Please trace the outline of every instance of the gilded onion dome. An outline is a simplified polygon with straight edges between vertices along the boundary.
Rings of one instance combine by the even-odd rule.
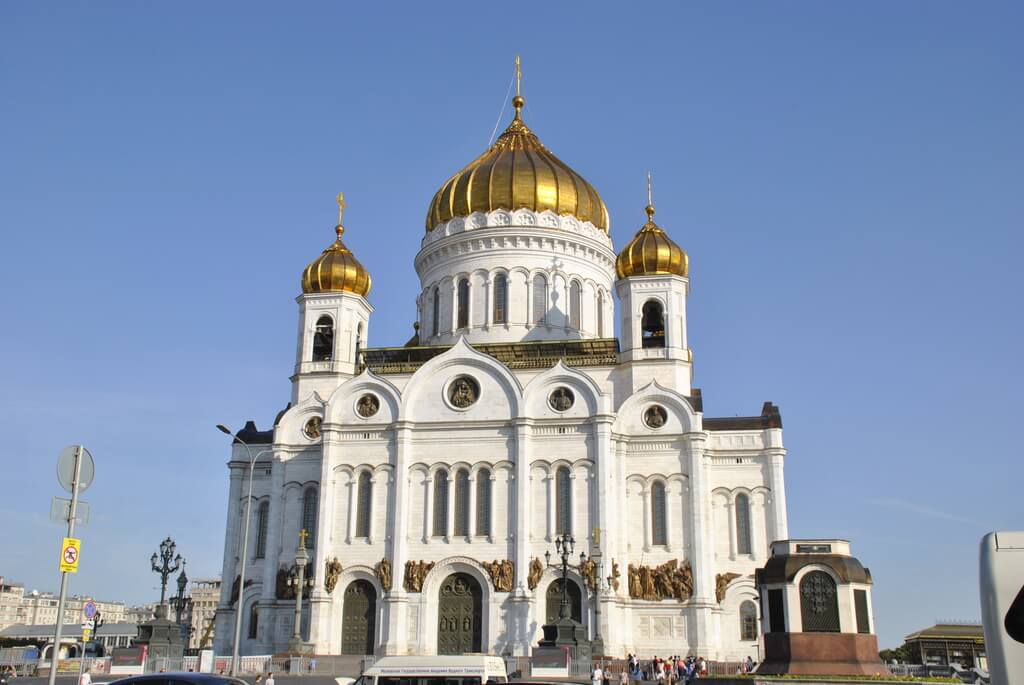
[[[476,159],[446,181],[433,197],[425,222],[427,231],[455,217],[464,217],[476,212],[489,212],[497,209],[514,210],[525,208],[537,212],[549,210],[560,215],[571,215],[607,232],[610,224],[607,208],[595,189],[577,173],[548,150],[522,119],[521,110],[526,101],[518,93],[513,100],[515,115],[512,122],[492,146]]]
[[[666,232],[653,221],[655,209],[652,203],[645,208],[648,220],[635,236],[623,249],[619,254],[616,261],[616,270],[619,278],[626,278],[631,276],[671,274],[686,277],[688,273],[688,257],[685,251],[669,238]]]
[[[341,240],[344,229],[341,219],[345,205],[343,193],[337,196],[339,211],[338,223],[335,228],[337,236],[335,242],[323,251],[321,255],[307,266],[303,272],[301,284],[303,293],[349,292],[365,297],[371,289],[371,276]]]

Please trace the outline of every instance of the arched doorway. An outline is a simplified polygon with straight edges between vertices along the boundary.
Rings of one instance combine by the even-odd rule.
[[[482,652],[482,592],[480,584],[470,575],[463,573],[457,573],[446,577],[439,590],[437,654],[460,654]]]
[[[559,613],[562,596],[562,579],[560,578],[550,583],[546,592],[546,624],[553,624],[559,617]],[[579,585],[570,579],[567,583],[567,596],[569,604],[571,618],[577,622],[582,624],[582,610],[581,591]]]
[[[360,579],[352,582],[346,587],[343,602],[342,653],[348,655],[362,655],[373,654],[375,650],[376,591],[370,582]]]

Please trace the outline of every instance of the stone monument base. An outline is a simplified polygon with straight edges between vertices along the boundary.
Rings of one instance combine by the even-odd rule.
[[[888,669],[878,657],[877,637],[872,634],[826,633],[765,633],[764,637],[765,657],[756,670],[756,674],[835,675],[891,675]]]

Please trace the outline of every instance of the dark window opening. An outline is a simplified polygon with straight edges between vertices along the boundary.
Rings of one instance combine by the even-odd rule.
[[[312,361],[329,361],[333,359],[334,341],[334,328],[332,319],[328,316],[321,316],[316,323],[313,342]]]
[[[651,299],[643,305],[641,326],[642,330],[642,348],[665,348],[665,333],[664,312],[661,303]]]
[[[457,328],[462,329],[469,327],[469,280],[464,278],[458,282],[457,293],[457,304],[458,308],[457,315]]]

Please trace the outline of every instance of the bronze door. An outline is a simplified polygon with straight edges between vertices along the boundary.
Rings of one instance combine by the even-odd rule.
[[[547,624],[552,624],[559,618],[559,614],[562,596],[562,579],[558,578],[549,584],[546,594],[546,616]],[[567,585],[567,598],[569,603],[570,617],[578,623],[582,623],[581,596],[579,585],[570,580]]]
[[[438,610],[438,654],[454,654],[477,653],[482,651],[482,592],[479,583],[468,574],[458,573],[447,577],[440,588]]]
[[[376,593],[372,585],[366,580],[355,580],[346,587],[343,604],[342,653],[348,655],[365,655],[374,653],[375,642],[374,638]]]

